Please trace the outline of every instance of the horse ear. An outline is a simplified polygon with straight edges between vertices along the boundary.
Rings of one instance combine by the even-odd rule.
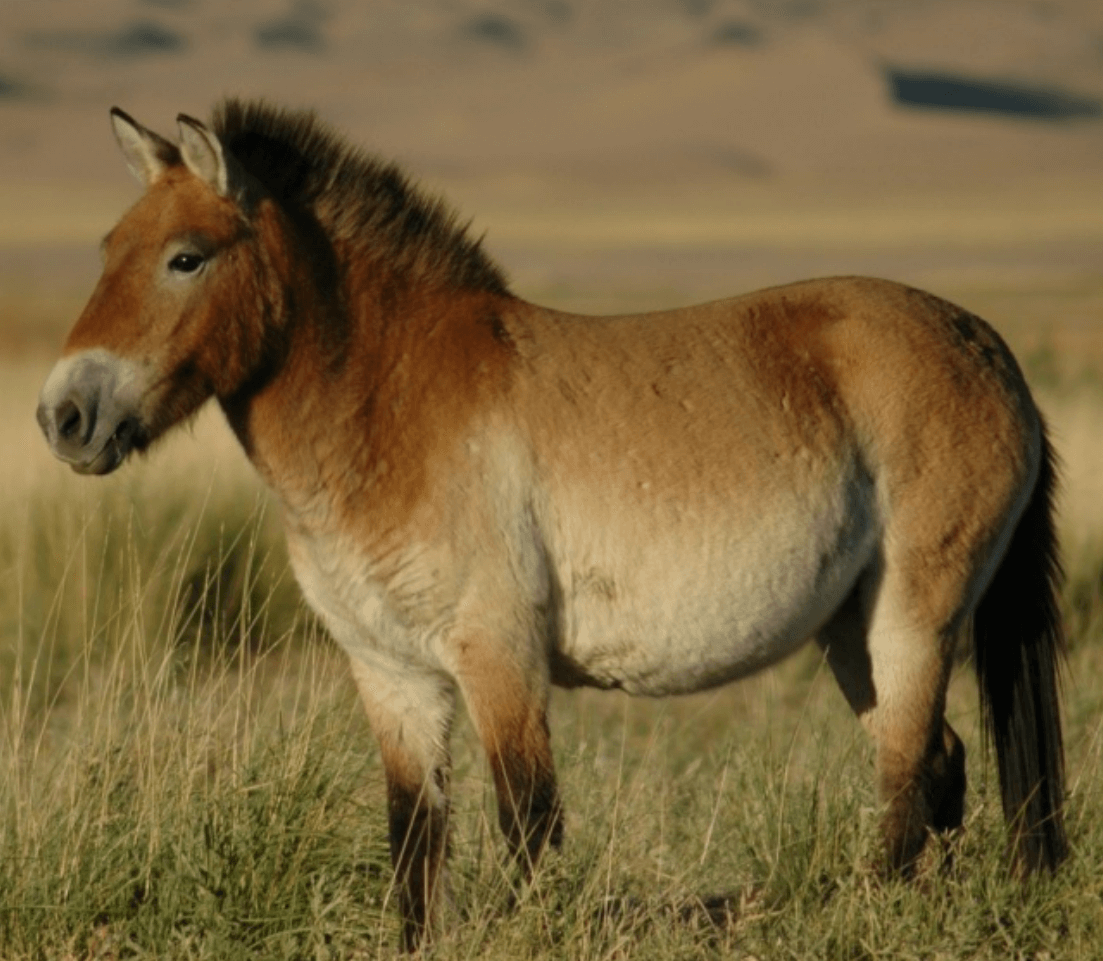
[[[114,134],[132,173],[146,188],[157,181],[170,166],[179,162],[179,152],[173,144],[141,125],[119,108],[113,107],[110,113]]]
[[[185,114],[181,114],[177,117],[181,138],[181,152],[185,165],[198,177],[212,187],[219,196],[230,196],[232,185],[231,166],[228,162],[220,141],[203,123]]]

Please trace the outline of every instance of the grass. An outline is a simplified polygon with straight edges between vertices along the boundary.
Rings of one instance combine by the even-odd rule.
[[[303,609],[290,576],[274,511],[215,415],[107,481],[78,480],[49,459],[30,414],[47,362],[28,356],[1,369],[0,449],[15,452],[0,468],[8,509],[0,518],[0,959],[231,958],[374,958],[393,954],[397,931],[387,851],[382,771],[342,657]],[[950,867],[933,845],[917,883],[882,882],[873,871],[877,812],[871,789],[871,748],[815,652],[809,649],[773,671],[710,694],[652,702],[593,692],[558,692],[552,706],[554,745],[568,811],[566,848],[546,861],[535,886],[519,889],[498,834],[485,762],[465,724],[456,733],[451,925],[435,956],[489,959],[739,958],[776,959],[1095,958],[1103,944],[1103,832],[1099,820],[1103,653],[1103,391],[1057,362],[1036,375],[1066,466],[1063,532],[1069,576],[1064,602],[1072,643],[1065,713],[1071,792],[1068,815],[1075,855],[1057,877],[1019,885],[1008,873],[993,763],[981,748],[971,672],[963,666],[953,680],[948,715],[969,746],[968,828],[952,842]]]

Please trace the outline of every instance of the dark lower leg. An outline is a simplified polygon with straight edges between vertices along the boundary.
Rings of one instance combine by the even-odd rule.
[[[959,828],[963,822],[965,789],[965,753],[962,743],[950,726],[942,721],[938,735],[917,760],[883,750],[879,759],[881,791],[887,803],[883,826],[886,860],[891,871],[910,876],[923,849],[929,829],[944,832]]]
[[[547,721],[548,681],[537,668],[509,670],[510,660],[491,656],[494,649],[472,643],[463,650],[464,660],[459,675],[460,686],[489,761],[494,778],[500,825],[511,852],[530,879],[546,846],[558,847],[562,838],[562,817]]]
[[[447,804],[432,805],[428,796],[439,792],[420,787],[414,788],[392,783],[388,786],[389,840],[403,926],[402,945],[405,951],[415,951],[430,933],[433,908],[438,899],[443,866],[447,848],[448,818]]]
[[[519,778],[515,772],[513,777],[497,776],[499,800],[499,823],[512,854],[530,877],[533,872],[546,846],[558,848],[562,841],[562,812],[554,780],[535,781],[522,774]]]
[[[532,874],[544,849],[549,845],[558,848],[562,840],[562,812],[547,734],[546,722],[541,721],[542,745],[532,745],[532,739],[527,739],[534,749],[524,754],[511,747],[498,751],[492,760],[499,811],[499,822],[511,851],[528,876]]]
[[[914,872],[915,865],[926,841],[927,830],[930,819],[923,790],[917,778],[900,772],[899,776],[887,777],[882,774],[882,791],[886,799],[886,809],[883,816],[882,827],[886,866],[889,873],[910,877]]]
[[[931,826],[937,831],[946,832],[960,828],[963,822],[966,787],[965,748],[960,739],[948,723],[944,723],[940,748],[930,763],[927,787],[929,803],[932,814]]]

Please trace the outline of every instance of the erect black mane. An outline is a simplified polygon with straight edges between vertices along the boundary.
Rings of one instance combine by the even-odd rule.
[[[380,161],[350,144],[310,112],[281,109],[261,101],[244,102],[231,98],[216,106],[210,126],[230,155],[288,210],[310,210],[333,239],[385,260],[389,267],[423,281],[442,283],[460,289],[507,293],[509,288],[502,272],[442,201],[430,198],[415,188],[396,165]]]

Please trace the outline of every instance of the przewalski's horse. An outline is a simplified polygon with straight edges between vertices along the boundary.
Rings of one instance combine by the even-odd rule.
[[[511,294],[501,273],[440,204],[423,198],[396,169],[358,153],[308,115],[229,100],[207,125],[181,115],[178,146],[112,110],[115,135],[146,192],[104,241],[105,271],[43,390],[38,416],[53,451],[80,473],[108,473],[215,396],[250,459],[282,502],[293,565],[305,596],[348,654],[386,769],[390,838],[408,948],[428,931],[439,903],[448,818],[450,725],[461,694],[493,770],[503,832],[526,872],[563,825],[546,718],[550,684],[589,685],[655,696],[702,690],[767,667],[815,637],[853,709],[875,739],[886,865],[909,874],[931,829],[950,830],[963,823],[964,747],[942,715],[955,643],[972,636],[986,726],[995,741],[1004,809],[1021,870],[1054,869],[1066,854],[1057,673],[1063,642],[1055,592],[1060,573],[1052,516],[1053,457],[1037,410],[1009,349],[983,321],[945,301],[890,282],[854,278],[811,281],[667,313],[586,319],[531,305]]]

